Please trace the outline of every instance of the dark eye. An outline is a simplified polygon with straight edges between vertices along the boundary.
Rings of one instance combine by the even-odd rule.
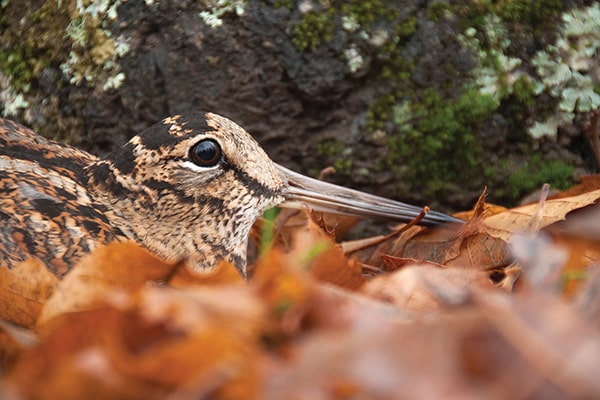
[[[196,165],[204,167],[211,167],[216,165],[220,161],[222,157],[222,153],[220,145],[215,140],[211,139],[207,139],[197,143],[191,148],[190,153],[190,158]]]

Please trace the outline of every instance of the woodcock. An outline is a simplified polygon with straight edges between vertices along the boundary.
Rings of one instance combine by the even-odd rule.
[[[319,211],[395,221],[408,221],[420,214],[420,208],[312,179],[291,171],[273,162],[254,139],[234,122],[213,113],[195,113],[167,118],[135,136],[124,146],[102,159],[70,146],[51,141],[12,121],[0,119],[0,266],[9,268],[30,257],[40,258],[50,271],[60,277],[67,273],[77,260],[100,244],[131,239],[167,261],[186,258],[198,269],[209,269],[222,259],[229,261],[245,275],[247,238],[253,222],[268,208],[276,205],[294,208],[306,206]],[[430,212],[420,222],[425,225],[459,221],[442,213]]]

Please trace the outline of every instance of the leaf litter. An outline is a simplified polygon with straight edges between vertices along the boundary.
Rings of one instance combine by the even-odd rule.
[[[61,282],[54,279],[32,258],[12,270],[0,268],[0,327],[1,397],[11,399],[97,398],[150,399],[255,399],[542,398],[600,398],[600,290],[598,218],[599,179],[587,178],[580,190],[508,211],[485,203],[484,193],[463,226],[398,228],[392,235],[339,244],[338,223],[344,231],[354,222],[310,213],[280,214],[272,221],[260,221],[250,240],[257,245],[250,278],[246,281],[226,262],[208,273],[193,272],[185,262],[165,263],[132,243],[116,243],[102,247],[83,259]],[[266,245],[261,231],[270,226],[272,230]]]

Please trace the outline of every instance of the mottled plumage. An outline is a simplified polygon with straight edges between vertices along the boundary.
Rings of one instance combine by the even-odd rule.
[[[308,203],[320,210],[387,219],[409,220],[420,212],[419,208],[317,181],[292,172],[272,162],[255,140],[239,126],[226,118],[210,113],[195,113],[167,118],[134,137],[125,145],[102,160],[78,149],[42,138],[23,126],[0,118],[0,265],[10,268],[17,263],[30,257],[38,257],[56,276],[63,276],[81,256],[103,243],[131,239],[164,259],[171,261],[187,258],[198,269],[210,269],[223,259],[228,260],[245,274],[247,237],[254,221],[266,208],[282,203],[293,208]],[[443,214],[432,212],[422,222],[429,225],[456,220]]]
[[[104,214],[108,209],[90,198],[87,188],[88,179],[85,168],[97,161],[96,157],[75,148],[53,142],[38,136],[30,130],[11,121],[0,119],[0,265],[9,267],[34,255],[42,260],[53,273],[60,276],[66,273],[75,261],[98,244],[126,238],[120,229],[112,225]]]

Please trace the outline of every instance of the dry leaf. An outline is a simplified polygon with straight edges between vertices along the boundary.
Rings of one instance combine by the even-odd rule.
[[[454,267],[442,268],[429,264],[413,264],[388,274],[382,274],[374,278],[362,287],[361,292],[374,298],[390,303],[408,312],[416,312],[420,313],[439,310],[450,304],[458,304],[464,302],[468,297],[470,288],[475,285],[488,288],[495,287],[485,271]]]
[[[313,220],[309,219],[304,226],[296,231],[293,237],[293,243],[291,251],[289,255],[290,259],[306,260],[311,274],[319,280],[332,283],[352,289],[356,289],[364,283],[364,279],[362,275],[362,268],[359,262],[354,258],[350,259],[345,256],[341,247],[334,242],[332,238],[317,225]]]
[[[548,380],[552,382],[562,389],[568,398],[600,398],[600,382],[597,377],[597,372],[600,368],[600,332],[582,320],[573,307],[555,296],[537,292],[529,295],[517,296],[511,298],[499,293],[481,292],[476,291],[476,299],[485,317],[498,331],[520,354],[527,361]]]
[[[122,242],[99,247],[93,252],[83,257],[64,279],[60,282],[54,295],[48,300],[43,309],[38,322],[39,329],[50,320],[63,313],[86,309],[91,307],[98,301],[103,300],[108,290],[119,288],[130,292],[144,286],[149,281],[164,281],[171,276],[177,265],[165,263],[137,245],[131,242]]]
[[[441,264],[431,261],[423,261],[412,258],[404,257],[396,257],[386,254],[381,255],[381,259],[385,267],[385,272],[391,272],[409,266],[416,265],[416,264],[433,266],[439,268],[444,268],[445,266]]]
[[[374,318],[379,318],[390,323],[409,323],[414,322],[414,315],[406,312],[386,302],[374,298],[359,291],[350,291],[341,287],[326,283],[319,283],[313,293],[311,306],[307,312],[307,317],[311,324],[319,329],[334,329],[347,328],[357,322],[363,317],[367,315]]]
[[[600,269],[598,264],[589,273],[586,281],[581,286],[579,291],[574,296],[574,304],[578,312],[584,319],[595,327],[600,328]]]
[[[10,321],[25,327],[33,327],[35,324],[45,302],[54,292],[58,283],[58,279],[49,271],[42,262],[36,259],[30,259],[16,265],[12,268],[0,267],[0,318]]]
[[[507,265],[510,261],[511,257],[508,246],[503,240],[499,240],[482,233],[475,233],[464,236],[447,238],[448,240],[431,230],[429,233],[416,237],[406,245],[403,253],[405,257],[428,260],[449,266],[467,267],[480,270],[484,270]]]
[[[440,265],[464,267],[480,270],[487,270],[504,267],[510,263],[511,258],[510,249],[504,241],[476,231],[477,230],[471,227],[471,232],[464,233],[448,227],[441,227],[434,229],[429,229],[409,232],[379,245],[370,258],[363,258],[365,253],[359,253],[358,257],[363,259],[365,263],[379,268],[383,267],[382,257],[386,255],[401,258],[408,258],[420,261],[432,262]]]
[[[461,364],[460,351],[460,341],[467,331],[481,326],[472,315],[460,315],[452,319],[428,319],[408,324],[380,318],[385,314],[372,314],[366,310],[355,315],[355,320],[345,328],[317,331],[300,342],[292,357],[275,366],[274,371],[265,378],[264,399],[334,399],[340,393],[351,392],[352,398],[389,400],[403,398],[411,399],[444,398],[450,396],[463,399],[488,398],[490,387],[479,385],[480,381],[469,384]]]
[[[526,232],[531,222],[532,218],[538,209],[538,203],[515,208],[503,213],[491,216],[483,221],[483,225],[481,229],[492,236],[506,241],[515,233],[519,233]],[[563,220],[569,212],[587,206],[596,202],[600,197],[600,190],[594,190],[594,191],[575,196],[550,200],[545,203],[542,217],[539,228],[543,228],[553,223]]]
[[[49,333],[41,345],[25,354],[6,378],[4,385],[6,393],[25,398],[92,398],[163,398],[169,394],[186,397],[186,393],[193,393],[192,398],[205,397],[231,399],[258,398],[259,382],[256,364],[259,335],[263,329],[264,309],[252,291],[242,286],[219,289],[203,288],[185,291],[163,288],[148,288],[116,305],[98,305],[96,309],[63,314],[56,318]]]
[[[34,333],[27,329],[9,322],[0,319],[0,371],[4,371],[9,370],[18,359],[24,351],[37,344],[37,337]]]
[[[306,209],[304,212],[297,210],[283,209],[277,217],[275,223],[278,230],[288,237],[292,237],[296,229],[304,227],[308,222],[314,219]],[[319,218],[321,218],[324,226],[333,233],[333,238],[336,240],[341,238],[349,232],[361,220],[357,218],[325,213],[319,213]]]
[[[291,258],[279,248],[273,248],[259,260],[255,268],[255,273],[252,281],[265,305],[271,314],[272,322],[268,330],[272,340],[279,340],[294,334],[301,330],[302,322],[311,303],[314,289],[310,278],[303,268],[306,262]]]
[[[566,220],[558,222],[548,227],[548,231],[554,236],[558,236],[567,235],[573,237],[577,237],[593,241],[600,241],[600,225],[598,222],[600,219],[600,204],[597,204],[585,207],[571,212]]]

